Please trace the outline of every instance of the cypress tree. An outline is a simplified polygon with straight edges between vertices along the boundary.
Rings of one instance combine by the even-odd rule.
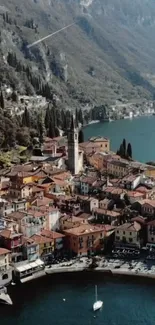
[[[83,114],[81,109],[79,109],[78,114],[78,120],[83,126]]]
[[[30,115],[28,110],[25,106],[25,108],[22,119],[22,126],[30,127],[31,125],[30,119]]]
[[[60,133],[58,127],[55,127],[55,137],[59,137],[60,135]]]
[[[54,138],[55,136],[55,128],[53,126],[52,120],[50,120],[49,123],[48,135],[50,138]]]
[[[130,158],[132,158],[132,147],[130,143],[128,143],[127,152],[127,156]]]
[[[39,134],[40,144],[42,144],[44,139],[45,132],[45,128],[43,115],[42,112],[39,114],[38,121],[38,128]]]
[[[126,141],[127,140],[123,139],[123,143],[122,143],[124,150],[124,159],[126,156]]]
[[[123,142],[120,146],[119,150],[119,154],[121,158],[124,158],[124,151]]]
[[[84,134],[82,129],[80,129],[79,134],[78,141],[79,143],[83,143],[84,141]]]
[[[46,107],[45,121],[45,127],[47,131],[49,128],[50,121],[51,117],[50,110],[50,106],[48,105],[47,109]]]
[[[4,97],[2,92],[1,90],[0,99],[0,106],[3,110],[5,107]]]

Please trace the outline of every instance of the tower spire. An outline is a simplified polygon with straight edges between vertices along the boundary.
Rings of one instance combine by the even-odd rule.
[[[75,128],[75,124],[74,115],[72,113],[71,122],[71,130],[74,130]]]

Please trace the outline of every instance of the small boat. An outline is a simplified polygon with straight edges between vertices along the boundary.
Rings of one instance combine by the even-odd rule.
[[[101,309],[102,305],[103,307],[103,302],[101,300],[97,300],[97,285],[95,285],[95,300],[96,300],[93,305],[93,310],[96,311],[100,309]]]
[[[13,303],[10,297],[7,292],[7,288],[5,287],[0,287],[0,304],[3,304],[12,305]]]

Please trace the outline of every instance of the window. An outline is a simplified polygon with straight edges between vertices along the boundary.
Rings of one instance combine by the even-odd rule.
[[[123,231],[123,234],[125,234],[125,231]]]
[[[119,233],[119,230],[117,230],[117,233]]]
[[[121,238],[118,236],[116,236],[116,240],[119,240]]]
[[[107,148],[107,144],[105,144],[106,149]]]
[[[154,241],[154,238],[152,236],[151,240]]]
[[[100,233],[100,237],[102,238],[102,233]]]
[[[130,235],[132,235],[132,232],[130,232]]]
[[[44,247],[46,247],[46,243],[44,243]]]
[[[132,242],[132,238],[129,238],[129,242]]]

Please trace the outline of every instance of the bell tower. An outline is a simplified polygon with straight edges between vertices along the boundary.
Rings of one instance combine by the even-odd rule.
[[[74,115],[73,117],[72,115],[70,128],[68,132],[68,167],[70,171],[74,174],[78,174],[79,172],[79,156],[78,135],[78,128],[76,128],[74,119]]]

